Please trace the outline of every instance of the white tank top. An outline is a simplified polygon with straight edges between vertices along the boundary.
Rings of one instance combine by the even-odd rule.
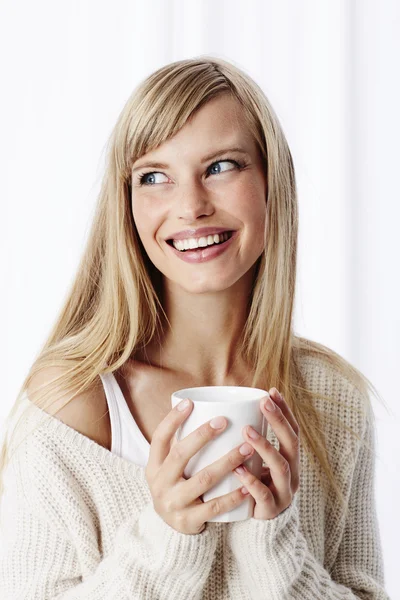
[[[132,414],[129,409],[121,389],[113,373],[108,373],[104,374],[100,374],[104,389],[109,411],[111,428],[111,452],[123,458],[143,467],[147,466],[150,450],[150,445],[140,430]]]

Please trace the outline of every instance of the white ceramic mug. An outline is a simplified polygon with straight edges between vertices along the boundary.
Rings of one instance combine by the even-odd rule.
[[[190,398],[194,405],[190,414],[176,432],[176,439],[180,441],[203,424],[218,416],[224,416],[227,420],[227,425],[224,431],[209,442],[189,460],[183,474],[187,479],[225,455],[245,441],[242,432],[243,426],[250,425],[263,436],[267,438],[268,423],[264,418],[260,408],[260,400],[267,397],[267,391],[257,388],[237,386],[204,386],[200,387],[185,388],[175,391],[171,396],[172,409],[183,399]],[[244,520],[252,517],[254,510],[254,500],[250,494],[241,504],[229,511],[211,518],[208,522],[230,522]],[[220,481],[201,496],[204,502],[231,492],[243,485],[233,471],[226,474]],[[252,457],[243,461],[248,470],[260,478],[262,469],[262,457],[255,451]]]

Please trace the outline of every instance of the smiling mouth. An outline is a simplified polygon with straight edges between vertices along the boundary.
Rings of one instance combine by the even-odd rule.
[[[198,251],[205,250],[214,246],[219,246],[225,244],[232,236],[234,232],[235,231],[227,231],[228,236],[226,240],[220,240],[219,242],[215,242],[215,240],[212,244],[208,244],[205,246],[200,246],[196,248],[179,249],[174,246],[172,238],[171,240],[166,240],[166,242],[176,250],[182,253],[187,252],[194,252]]]

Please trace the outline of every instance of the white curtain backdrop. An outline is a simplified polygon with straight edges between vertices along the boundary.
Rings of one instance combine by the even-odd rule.
[[[370,378],[389,406],[389,413],[374,401],[378,424],[376,468],[376,497],[384,554],[387,588],[392,598],[400,599],[396,555],[400,533],[398,511],[400,451],[398,387],[400,318],[399,247],[400,196],[398,187],[400,126],[399,109],[400,3],[396,0],[261,0],[135,1],[131,0],[5,1],[0,2],[1,110],[1,265],[2,273],[1,316],[3,377],[0,422],[6,416],[31,363],[52,326],[75,271],[89,227],[103,169],[105,144],[124,103],[137,83],[155,69],[170,61],[207,54],[229,59],[249,73],[266,92],[280,119],[294,157],[299,192],[300,222],[296,332],[335,349]]]

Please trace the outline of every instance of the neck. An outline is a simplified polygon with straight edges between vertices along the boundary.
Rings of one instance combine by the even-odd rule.
[[[172,328],[167,328],[160,341],[156,340],[146,347],[143,355],[146,362],[158,367],[188,376],[202,385],[225,385],[234,384],[239,379],[245,379],[249,373],[249,367],[240,356],[238,351],[247,317],[249,296],[255,269],[251,269],[230,288],[220,291],[200,293],[191,293],[167,279],[163,286],[162,295],[163,306]]]

